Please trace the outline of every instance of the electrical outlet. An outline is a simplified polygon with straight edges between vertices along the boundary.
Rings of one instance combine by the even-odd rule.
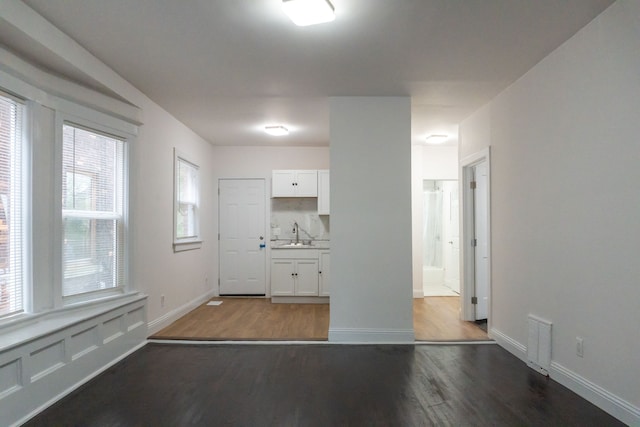
[[[165,304],[165,295],[161,295],[160,298],[161,309],[162,308],[164,308]]]
[[[577,356],[582,358],[584,355],[583,338],[581,337],[576,337],[576,352]]]

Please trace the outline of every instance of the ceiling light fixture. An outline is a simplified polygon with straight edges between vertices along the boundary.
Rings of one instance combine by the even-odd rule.
[[[429,135],[426,139],[426,143],[431,144],[439,144],[443,143],[448,140],[449,136],[448,135],[440,134],[431,134],[433,135]]]
[[[289,132],[287,128],[283,126],[279,125],[275,126],[265,126],[265,132],[270,135],[275,136],[283,136],[288,135]]]
[[[282,0],[282,4],[285,12],[294,23],[299,26],[308,26],[333,21],[335,18],[334,8],[332,4],[329,0]]]

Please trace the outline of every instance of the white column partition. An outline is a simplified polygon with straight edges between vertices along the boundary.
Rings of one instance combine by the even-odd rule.
[[[413,342],[412,285],[411,173],[411,138],[410,99],[406,97],[337,97],[330,100],[331,130],[331,232],[332,282],[329,340],[337,342]]]

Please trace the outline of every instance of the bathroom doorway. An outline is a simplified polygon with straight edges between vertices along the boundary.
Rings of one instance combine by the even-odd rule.
[[[423,183],[423,289],[425,297],[459,296],[460,292],[460,241],[458,180],[433,180],[425,179]]]

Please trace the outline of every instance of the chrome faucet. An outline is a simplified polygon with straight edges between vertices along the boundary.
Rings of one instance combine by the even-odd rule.
[[[293,231],[295,234],[296,238],[295,243],[298,244],[299,244],[299,226],[297,222],[294,222],[294,227]]]

